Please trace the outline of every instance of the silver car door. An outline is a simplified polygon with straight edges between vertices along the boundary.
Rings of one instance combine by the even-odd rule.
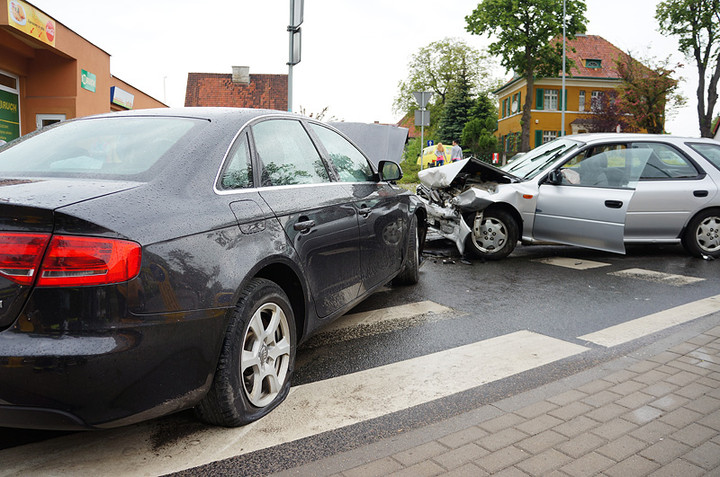
[[[533,237],[538,240],[566,244],[619,253],[624,253],[624,232],[627,210],[634,193],[634,178],[624,159],[622,151],[608,150],[597,154],[585,152],[577,156],[563,166],[563,181],[560,185],[545,182],[539,186],[533,230]]]

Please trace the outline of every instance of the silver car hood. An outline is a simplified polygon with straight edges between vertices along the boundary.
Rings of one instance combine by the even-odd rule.
[[[442,166],[425,169],[418,172],[418,177],[421,183],[425,186],[432,189],[441,189],[451,187],[455,181],[465,181],[469,176],[487,182],[509,183],[520,182],[520,178],[479,160],[475,158],[470,158],[463,160],[450,163]]]

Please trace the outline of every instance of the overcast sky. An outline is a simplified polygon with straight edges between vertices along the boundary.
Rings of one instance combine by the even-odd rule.
[[[183,106],[188,72],[230,73],[232,65],[249,66],[251,74],[287,74],[289,0],[133,0],[118,3],[105,0],[28,0],[33,4],[111,55],[111,73],[171,106]],[[327,106],[330,115],[344,121],[395,123],[401,118],[391,110],[400,83],[406,77],[410,56],[429,43],[448,37],[460,38],[475,48],[484,49],[492,40],[466,33],[464,19],[478,4],[478,0],[306,0],[302,28],[302,62],[294,67],[293,109],[315,114]],[[687,106],[666,124],[666,129],[673,134],[698,136],[694,69],[677,50],[677,39],[660,36],[654,17],[657,0],[586,0],[588,25],[587,33],[602,36],[621,49],[641,56],[672,57],[687,64],[681,74],[688,76],[681,86],[688,101]],[[498,68],[496,76],[508,80],[512,75]]]

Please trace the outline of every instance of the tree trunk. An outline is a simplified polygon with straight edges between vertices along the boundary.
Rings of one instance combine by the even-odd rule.
[[[527,89],[524,100],[523,111],[521,122],[521,141],[520,152],[526,152],[530,151],[530,139],[531,113],[534,91],[534,76],[531,70],[530,73],[526,72],[526,79]]]

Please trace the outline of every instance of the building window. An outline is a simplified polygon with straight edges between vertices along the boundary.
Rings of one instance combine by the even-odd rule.
[[[600,69],[601,67],[601,60],[599,59],[587,59],[586,58],[585,63],[586,68],[593,69]]]
[[[584,90],[580,90],[579,95],[579,106],[578,110],[581,111],[585,111],[585,92]]]
[[[591,108],[594,109],[601,109],[601,103],[600,103],[603,93],[603,92],[598,90],[594,90],[591,94]]]
[[[557,138],[558,131],[543,131],[543,135],[542,140],[543,144],[544,144],[553,140]]]
[[[558,102],[559,94],[559,90],[553,89],[545,89],[544,96],[544,109],[547,110],[557,111],[559,108]]]

